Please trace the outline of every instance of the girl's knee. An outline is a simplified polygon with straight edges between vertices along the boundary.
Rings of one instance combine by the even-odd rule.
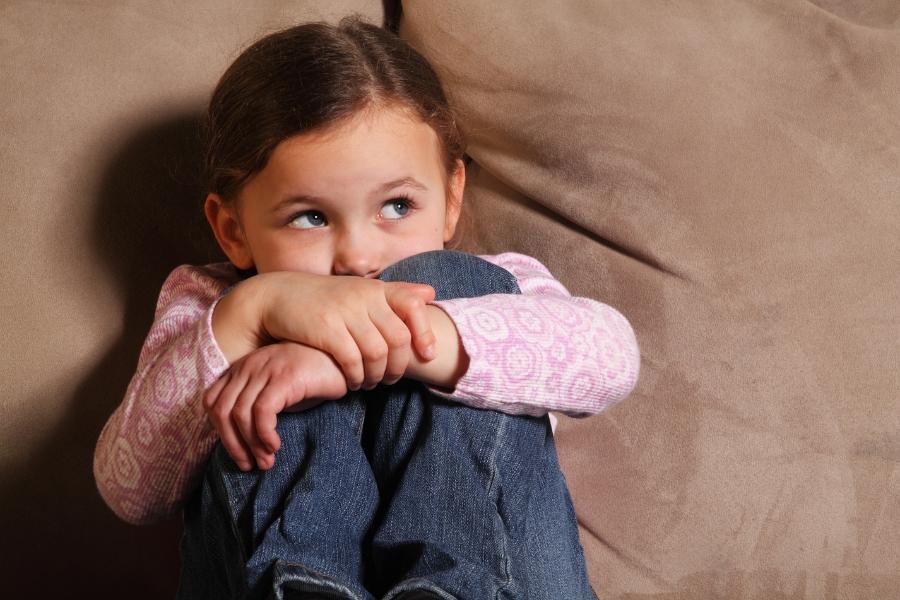
[[[515,294],[520,293],[517,281],[513,275],[504,269],[477,256],[453,250],[436,250],[410,256],[386,268],[379,277],[382,281],[397,281],[428,284],[435,288],[437,300],[471,297],[496,293]]]
[[[463,438],[472,437],[491,444],[498,443],[510,448],[516,448],[511,454],[523,457],[542,453],[548,436],[552,436],[547,416],[541,417],[510,414],[488,409],[475,408],[447,400],[431,397],[432,407],[432,427],[446,428]]]

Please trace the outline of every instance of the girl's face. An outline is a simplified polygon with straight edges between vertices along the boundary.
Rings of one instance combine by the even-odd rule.
[[[265,168],[250,179],[239,193],[235,206],[226,206],[215,193],[206,199],[206,215],[223,250],[238,268],[255,267],[258,272],[295,271],[332,275],[378,276],[388,265],[420,252],[441,249],[452,236],[459,216],[465,177],[460,160],[455,173],[448,177],[435,130],[400,107],[369,109],[327,130],[308,132],[285,140],[277,146]]]

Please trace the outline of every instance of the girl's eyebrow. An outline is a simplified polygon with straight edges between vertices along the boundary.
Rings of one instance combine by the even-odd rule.
[[[427,191],[427,186],[412,177],[409,176],[391,181],[384,184],[376,190],[375,195],[382,194],[399,187],[407,186],[423,191]]]
[[[372,194],[374,196],[381,195],[400,187],[410,187],[422,191],[428,191],[427,186],[411,176],[408,176],[387,182],[378,187]],[[289,196],[278,202],[272,210],[278,212],[290,206],[301,204],[323,205],[328,203],[326,199],[318,196],[300,194]]]

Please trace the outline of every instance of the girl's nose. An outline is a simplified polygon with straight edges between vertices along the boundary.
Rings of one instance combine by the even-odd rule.
[[[338,245],[335,249],[332,272],[336,275],[351,275],[363,277],[376,277],[379,273],[379,263],[377,259],[377,251],[373,244],[361,239],[351,239],[349,235],[345,236],[338,241]]]

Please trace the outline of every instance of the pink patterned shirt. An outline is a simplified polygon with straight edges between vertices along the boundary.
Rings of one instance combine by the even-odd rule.
[[[639,368],[639,349],[628,321],[616,310],[592,299],[572,297],[538,260],[515,252],[482,257],[515,275],[522,295],[501,294],[433,302],[453,318],[471,365],[451,393],[429,387],[433,394],[471,406],[513,414],[544,415],[554,410],[576,418],[596,414],[628,395],[636,384]],[[136,524],[149,523],[175,515],[197,483],[217,437],[200,404],[203,393],[230,367],[212,334],[211,319],[216,303],[226,289],[239,281],[237,273],[228,262],[197,267],[185,265],[174,269],[162,287],[153,324],[142,349],[136,370],[121,405],[113,412],[100,435],[94,455],[94,477],[103,499],[121,519]]]

